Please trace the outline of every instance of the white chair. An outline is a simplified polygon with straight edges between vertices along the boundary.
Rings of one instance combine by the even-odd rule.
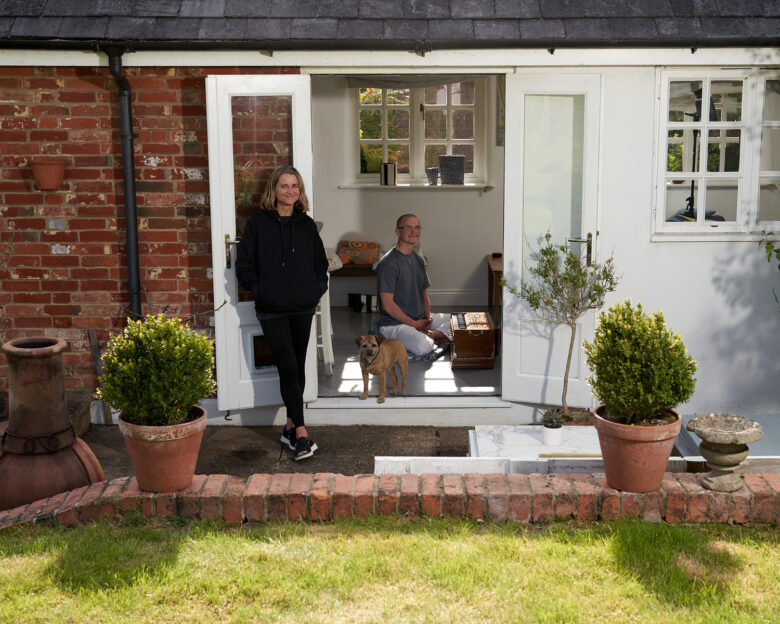
[[[318,358],[322,360],[324,364],[326,373],[330,377],[333,373],[334,356],[332,344],[332,334],[331,311],[328,289],[322,297],[317,307],[315,315],[317,320],[317,340],[316,345],[318,349]]]

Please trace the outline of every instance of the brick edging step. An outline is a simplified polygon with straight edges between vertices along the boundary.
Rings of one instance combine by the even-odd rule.
[[[85,486],[0,513],[0,529],[14,525],[57,522],[70,527],[131,510],[139,510],[146,516],[176,516],[225,521],[229,523],[299,520],[323,521],[372,515],[447,516],[504,522],[542,522],[558,519],[592,520],[637,517],[650,521],[732,523],[780,523],[780,473],[744,474],[745,488],[735,493],[712,492],[699,486],[695,473],[666,474],[659,491],[643,494],[621,492],[608,487],[603,474],[433,474],[425,475],[397,474],[348,476],[329,473],[279,474],[254,474],[246,479],[222,474],[196,475],[188,489],[167,493],[141,492],[134,477],[125,477]]]

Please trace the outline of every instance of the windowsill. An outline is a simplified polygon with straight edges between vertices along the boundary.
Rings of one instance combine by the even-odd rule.
[[[653,232],[650,239],[653,242],[711,242],[715,241],[748,242],[753,243],[762,240],[761,233],[733,230],[720,231],[714,229],[699,229],[688,231],[677,230],[676,231]]]
[[[383,185],[373,182],[339,184],[337,189],[362,190],[390,190],[394,191],[411,190],[450,191],[470,191],[487,192],[492,191],[494,187],[483,182],[477,181],[475,182],[467,182],[461,185],[443,185],[441,184],[434,186],[428,183],[417,182],[403,183],[398,183],[395,185]]]

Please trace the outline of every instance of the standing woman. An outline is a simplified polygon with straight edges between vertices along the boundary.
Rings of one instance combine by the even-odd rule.
[[[328,286],[327,275],[328,261],[315,222],[305,213],[309,207],[301,174],[291,166],[281,166],[274,171],[267,182],[261,201],[261,210],[248,220],[237,250],[236,271],[238,282],[254,296],[256,313],[278,369],[281,394],[287,413],[287,421],[280,440],[293,450],[296,461],[311,457],[318,446],[309,438],[304,422],[303,393],[305,382],[305,359],[315,308]]]

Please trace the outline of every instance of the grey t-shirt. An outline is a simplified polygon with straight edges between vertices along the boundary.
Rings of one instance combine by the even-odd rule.
[[[423,293],[430,285],[424,261],[420,255],[414,252],[409,255],[404,254],[394,247],[381,259],[376,268],[378,291],[393,293],[395,303],[410,317],[416,320],[425,317],[425,311]],[[380,316],[377,322],[379,326],[397,325],[402,323],[388,314],[382,309],[380,296],[379,304]]]

